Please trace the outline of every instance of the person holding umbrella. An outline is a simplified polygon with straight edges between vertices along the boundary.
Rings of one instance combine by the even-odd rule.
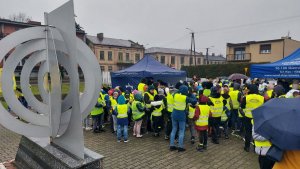
[[[251,151],[250,150],[250,144],[252,136],[252,126],[253,128],[251,121],[253,117],[252,114],[252,110],[253,110],[259,107],[264,104],[264,97],[258,94],[258,89],[257,85],[251,84],[247,86],[249,90],[248,95],[247,95],[242,99],[241,104],[240,112],[244,118],[245,132],[245,145],[244,150],[247,152]]]
[[[273,169],[294,169],[299,168],[300,164],[300,122],[300,98],[288,98],[290,99],[282,98],[278,98],[276,99],[272,99],[264,104],[264,105],[258,108],[253,111],[254,127],[254,131],[270,141],[273,144],[267,153],[268,158],[272,158],[276,162]]]

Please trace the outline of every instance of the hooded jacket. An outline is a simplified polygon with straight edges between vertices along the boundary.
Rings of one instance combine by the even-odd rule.
[[[117,124],[120,125],[128,125],[128,118],[117,118]],[[124,96],[122,95],[120,95],[117,100],[118,104],[118,105],[122,105],[126,104],[126,100]],[[117,117],[118,114],[118,110],[117,107],[114,113]],[[128,114],[128,109],[127,112]]]

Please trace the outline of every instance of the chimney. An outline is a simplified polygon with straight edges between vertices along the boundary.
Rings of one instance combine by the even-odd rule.
[[[102,41],[104,37],[103,33],[99,33],[98,32],[97,37],[99,40],[100,41]]]
[[[212,56],[215,56],[215,53],[212,53]]]
[[[201,55],[199,56],[203,56],[203,52],[198,53]]]

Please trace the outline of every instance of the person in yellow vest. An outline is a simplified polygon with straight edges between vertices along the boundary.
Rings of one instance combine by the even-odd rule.
[[[222,97],[225,102],[226,100],[226,105],[224,102],[224,107],[225,105],[228,111],[228,119],[226,119],[226,123],[224,123],[228,125],[224,125],[227,127],[227,131],[229,126],[230,129],[232,126],[231,120],[232,116],[231,115],[231,111],[233,108],[232,100],[230,95],[229,94],[229,87],[228,83],[224,83],[222,90],[223,89]],[[226,115],[221,116],[224,118],[225,116]],[[222,122],[222,117],[221,120]],[[228,133],[227,136],[228,138]],[[223,122],[225,122],[224,120]]]
[[[93,109],[92,109],[91,113],[90,113],[93,120],[93,131],[94,133],[98,133],[104,131],[102,128],[102,122],[104,110],[103,108],[105,105],[105,103],[102,93],[99,93],[99,98],[98,96],[97,102]]]
[[[143,95],[145,91],[144,90],[144,86],[146,85],[147,81],[147,79],[143,78],[138,85],[137,89],[139,90],[137,91],[140,91],[142,95]]]
[[[166,101],[164,95],[164,90],[160,88],[158,90],[158,94],[154,97],[154,101],[157,103],[159,101],[161,101],[161,104],[154,106],[153,105],[153,110],[151,115],[152,127],[154,131],[154,136],[157,137],[159,136],[163,125],[163,115],[162,117],[165,107],[165,105],[164,107]]]
[[[118,132],[117,131],[117,118],[115,114],[114,113],[115,110],[117,105],[117,100],[119,96],[119,92],[118,91],[114,91],[113,94],[113,95],[114,96],[110,97],[111,107],[111,125],[112,133]]]
[[[267,89],[267,91],[265,93],[265,98],[266,96],[269,100],[272,96],[273,90],[274,89],[274,85],[272,84],[268,84]]]
[[[229,93],[232,103],[231,116],[231,126],[233,133],[234,135],[235,133],[240,131],[241,124],[241,120],[239,118],[239,112],[240,102],[242,97],[242,93],[238,90],[240,90],[240,84],[236,83],[233,83],[233,90],[230,90]]]
[[[253,117],[252,116],[252,110],[253,110],[263,105],[264,103],[264,97],[258,94],[258,89],[257,85],[249,84],[251,85],[248,85],[249,90],[248,95],[247,95],[242,99],[241,104],[240,112],[244,118],[245,132],[245,145],[244,150],[247,152],[251,151],[250,150],[250,144],[252,136],[252,125],[251,121]]]
[[[120,95],[117,100],[118,102],[118,103],[115,109],[114,114],[116,116],[117,120],[117,142],[121,142],[122,136],[125,143],[129,141],[128,138],[128,114],[129,108],[127,104],[126,103],[125,97],[122,95]]]
[[[203,91],[198,91],[200,92],[199,99],[199,104],[200,105],[196,106],[195,113],[193,119],[195,122],[195,130],[197,131],[199,139],[199,143],[197,147],[198,152],[202,152],[207,149],[208,131],[208,122],[209,118],[211,115],[210,107],[207,103],[209,99],[205,96],[203,95]]]
[[[173,110],[174,103],[174,99],[171,93],[170,94],[170,90],[169,88],[165,88],[166,98],[166,111],[167,109],[166,113],[167,119],[165,130],[165,140],[169,140],[170,135],[172,130],[172,121],[171,117]]]
[[[262,136],[256,133],[255,134],[254,127],[255,124],[254,123],[252,119],[252,124],[253,126],[252,131],[252,135],[254,142],[256,155],[257,153],[259,156],[258,160],[261,169],[272,169],[274,165],[275,162],[267,157],[266,155],[268,151],[272,145],[271,142]]]
[[[185,133],[186,120],[186,116],[187,112],[186,113],[187,104],[190,103],[194,106],[197,102],[197,100],[193,98],[187,96],[188,94],[188,88],[186,85],[182,85],[179,87],[179,91],[177,92],[173,95],[174,101],[174,105],[172,115],[172,131],[170,137],[170,151],[178,150],[178,152],[182,152],[185,151],[184,145],[183,145]],[[175,136],[177,132],[177,131],[179,127],[179,130],[178,149],[175,145]]]
[[[226,105],[227,104],[227,100],[224,100],[225,107],[224,105],[223,110],[223,111],[221,115],[221,121],[220,126],[223,127],[223,132],[225,136],[225,139],[229,139],[228,132],[228,128],[229,128],[228,126],[230,114],[230,111]],[[220,138],[221,136],[221,132],[219,136]]]
[[[153,131],[151,125],[151,114],[153,110],[153,107],[151,106],[151,102],[154,101],[154,97],[155,97],[154,91],[155,89],[153,85],[151,85],[148,87],[148,91],[144,93],[144,100],[146,108],[145,112],[146,114],[146,128],[148,132],[152,132]]]
[[[140,92],[135,94],[134,95],[134,101],[132,103],[132,117],[135,123],[134,122],[133,132],[133,136],[137,136],[135,137],[140,138],[142,137],[141,132],[141,127],[143,120],[143,118],[145,114],[145,107],[143,101],[143,97],[141,93]]]
[[[217,86],[212,87],[211,91],[211,95],[209,98],[209,104],[211,105],[211,109],[212,115],[210,122],[211,120],[212,134],[212,142],[215,144],[219,144],[219,140],[218,136],[220,133],[221,116],[223,111],[223,107],[224,105],[223,100],[224,100],[220,93],[221,92],[221,88],[218,84]]]

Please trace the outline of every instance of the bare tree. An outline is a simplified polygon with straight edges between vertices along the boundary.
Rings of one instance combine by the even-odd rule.
[[[24,13],[21,12],[17,14],[13,14],[9,16],[9,19],[13,21],[22,22],[27,22],[31,20],[31,17],[28,16]]]

